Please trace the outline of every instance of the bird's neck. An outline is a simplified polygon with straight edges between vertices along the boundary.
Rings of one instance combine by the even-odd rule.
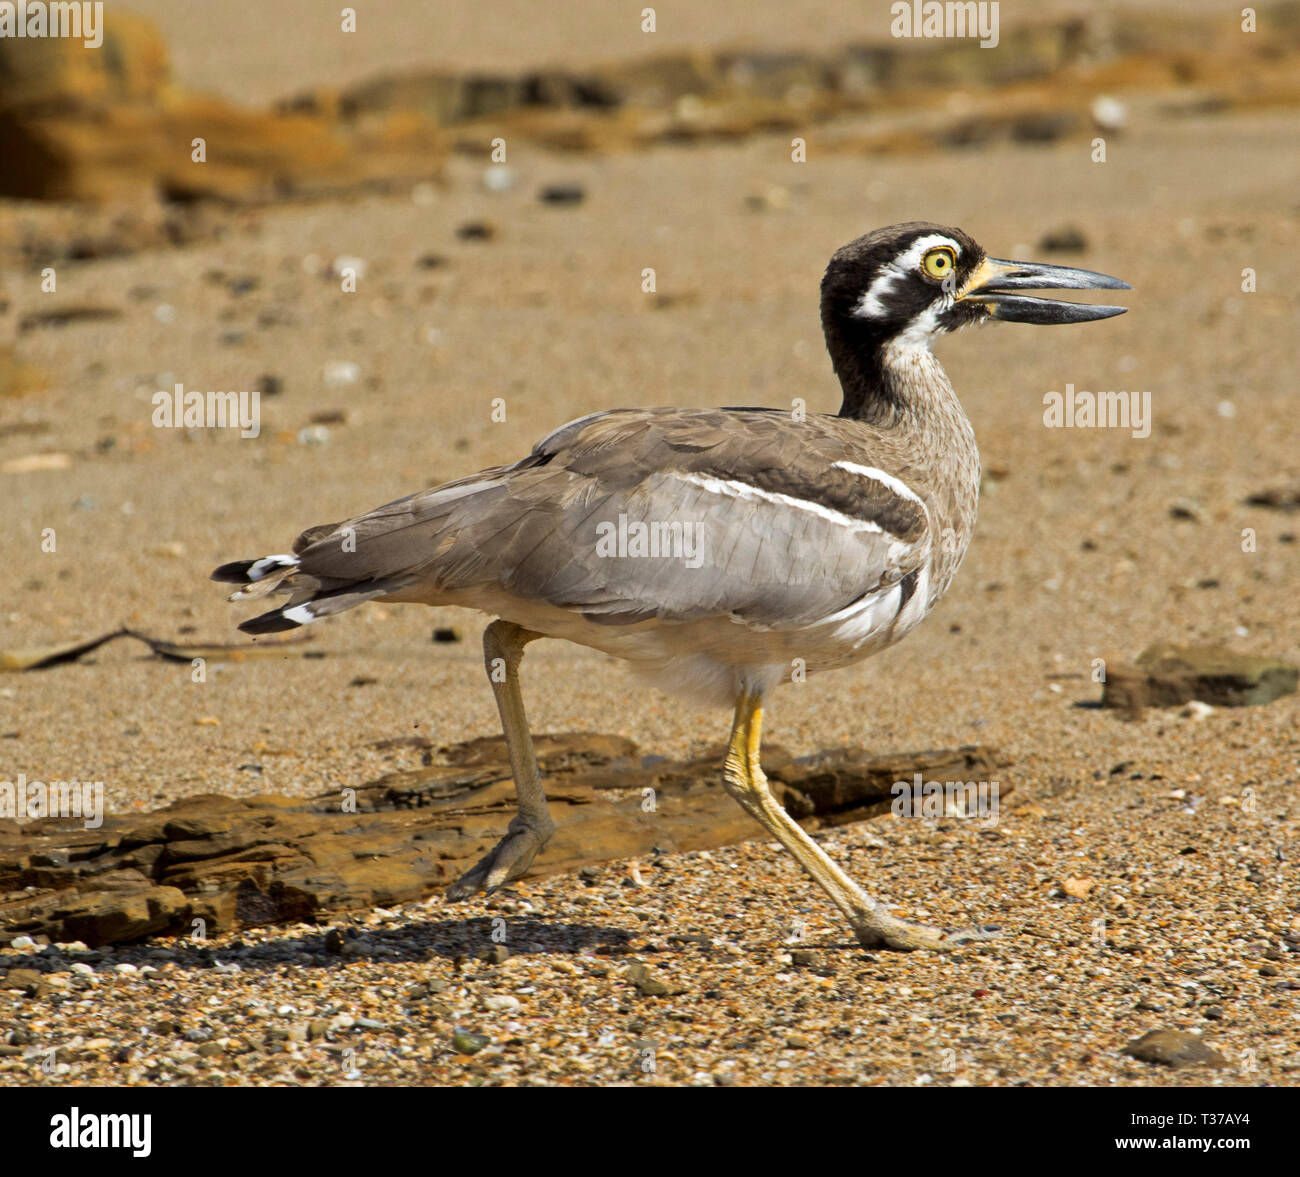
[[[850,336],[843,328],[827,326],[827,347],[844,395],[839,416],[862,421],[879,429],[946,435],[952,443],[952,434],[970,435],[970,426],[952,384],[930,348],[928,335],[910,338],[905,334],[883,338],[867,327]]]
[[[952,385],[926,340],[909,340],[904,336],[882,341],[867,338],[851,341],[828,329],[827,340],[834,368],[844,392],[840,416],[864,422],[906,444],[917,466],[927,467],[939,516],[933,521],[939,532],[949,531],[948,550],[935,574],[945,587],[961,560],[975,524],[980,480],[980,462],[974,432]]]

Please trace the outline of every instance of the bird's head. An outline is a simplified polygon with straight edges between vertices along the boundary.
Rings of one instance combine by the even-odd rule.
[[[924,222],[910,222],[876,230],[844,246],[833,255],[822,282],[822,319],[829,339],[833,334],[852,344],[928,348],[935,335],[989,319],[1038,324],[1075,323],[1107,318],[1123,313],[1127,308],[1057,301],[1026,295],[1025,291],[1051,289],[1131,289],[1124,281],[1086,270],[992,258],[964,231]]]

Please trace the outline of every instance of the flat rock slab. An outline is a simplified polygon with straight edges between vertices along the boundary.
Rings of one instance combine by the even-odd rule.
[[[1209,1066],[1215,1068],[1226,1068],[1231,1065],[1224,1056],[1209,1046],[1197,1035],[1186,1031],[1166,1030],[1153,1030],[1127,1044],[1122,1053],[1139,1060],[1178,1069],[1199,1066]]]
[[[151,814],[109,817],[95,830],[74,819],[0,820],[0,945],[20,935],[46,935],[56,942],[79,940],[91,946],[186,932],[201,918],[210,933],[261,924],[309,920],[338,911],[415,901],[449,885],[494,845],[514,812],[514,788],[503,738],[439,747],[415,738],[379,746],[412,745],[423,751],[424,768],[392,773],[364,786],[304,799],[269,794],[241,800],[210,794],[181,800]],[[566,733],[535,738],[557,831],[532,867],[536,876],[654,852],[707,849],[767,836],[727,795],[721,784],[722,748],[690,761],[641,756],[632,742],[612,734]],[[870,757],[852,748],[797,758],[772,745],[763,754],[775,794],[809,829],[859,820],[890,809],[895,781],[997,781],[1008,762],[991,748],[975,747]]]
[[[1189,647],[1159,642],[1143,652],[1134,665],[1107,665],[1102,701],[1104,707],[1138,711],[1147,706],[1163,707],[1180,705],[1197,700],[1216,706],[1244,706],[1265,704],[1297,690],[1300,667],[1280,659],[1247,655],[1217,646]]]

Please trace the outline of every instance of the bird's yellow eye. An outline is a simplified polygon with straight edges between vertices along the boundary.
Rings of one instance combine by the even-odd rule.
[[[922,259],[922,266],[925,272],[929,277],[941,280],[948,277],[954,271],[955,263],[955,255],[952,249],[942,246],[929,250]]]

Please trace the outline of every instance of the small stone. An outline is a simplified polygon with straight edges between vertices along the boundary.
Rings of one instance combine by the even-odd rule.
[[[1203,1042],[1200,1037],[1190,1032],[1173,1030],[1152,1030],[1143,1036],[1128,1043],[1122,1053],[1139,1060],[1178,1069],[1204,1065],[1216,1068],[1226,1068],[1230,1065],[1226,1058]]]
[[[1096,884],[1094,879],[1082,877],[1072,877],[1064,880],[1060,887],[1067,896],[1081,900],[1087,897]]]
[[[507,994],[494,994],[484,998],[484,1004],[487,1009],[497,1012],[520,1009],[521,1003],[518,998]]]
[[[360,366],[354,362],[346,361],[331,361],[324,366],[322,375],[325,384],[334,387],[340,387],[355,384],[360,380]]]
[[[790,204],[790,194],[787,188],[773,184],[760,193],[752,193],[746,196],[745,201],[746,207],[750,210],[757,213],[780,212],[787,210]]]
[[[499,234],[499,229],[492,221],[479,220],[462,223],[456,230],[456,234],[460,239],[468,241],[490,241],[496,239]]]
[[[1054,252],[1063,253],[1078,253],[1086,251],[1088,247],[1088,241],[1081,229],[1074,225],[1065,225],[1049,231],[1039,240],[1038,249],[1046,253]]]
[[[10,943],[10,947],[17,950],[31,949],[36,947],[36,942],[29,936],[21,935],[14,938]]]
[[[500,965],[505,963],[509,959],[510,955],[508,948],[502,944],[496,944],[479,955],[481,959],[488,964],[495,965]]]
[[[1128,113],[1126,104],[1114,96],[1102,94],[1095,97],[1090,105],[1090,114],[1095,125],[1098,130],[1114,133],[1123,129],[1127,122]]]
[[[553,184],[542,188],[538,194],[538,199],[543,203],[555,205],[566,205],[570,206],[580,204],[585,198],[585,189],[576,184]]]
[[[786,1049],[792,1049],[805,1050],[812,1049],[813,1045],[811,1040],[801,1035],[792,1035],[786,1038]]]
[[[452,1037],[452,1048],[459,1053],[469,1055],[475,1054],[490,1044],[490,1039],[486,1036],[468,1031],[458,1027],[454,1031]]]
[[[1246,505],[1278,510],[1288,514],[1300,511],[1300,483],[1291,486],[1270,488],[1250,495],[1244,500]]]
[[[328,930],[324,939],[324,948],[327,954],[342,954],[344,947],[344,939],[342,934],[338,928],[332,928]]]
[[[629,964],[626,973],[627,978],[643,996],[657,997],[678,995],[684,992],[682,988],[671,985],[655,977],[645,965],[640,962],[634,961]]]
[[[196,1052],[200,1057],[207,1058],[211,1058],[219,1056],[224,1053],[225,1049],[221,1043],[213,1041],[209,1041],[199,1045]]]
[[[488,191],[500,193],[508,191],[514,187],[516,177],[513,169],[504,164],[493,164],[485,168],[482,178],[483,187]]]
[[[48,985],[43,974],[38,971],[30,969],[15,968],[8,970],[0,987],[4,989],[24,991],[27,996],[34,997],[40,996],[48,991]]]
[[[1258,971],[1260,976],[1269,977],[1275,977],[1280,975],[1280,971],[1276,965],[1272,964],[1263,964]]]

